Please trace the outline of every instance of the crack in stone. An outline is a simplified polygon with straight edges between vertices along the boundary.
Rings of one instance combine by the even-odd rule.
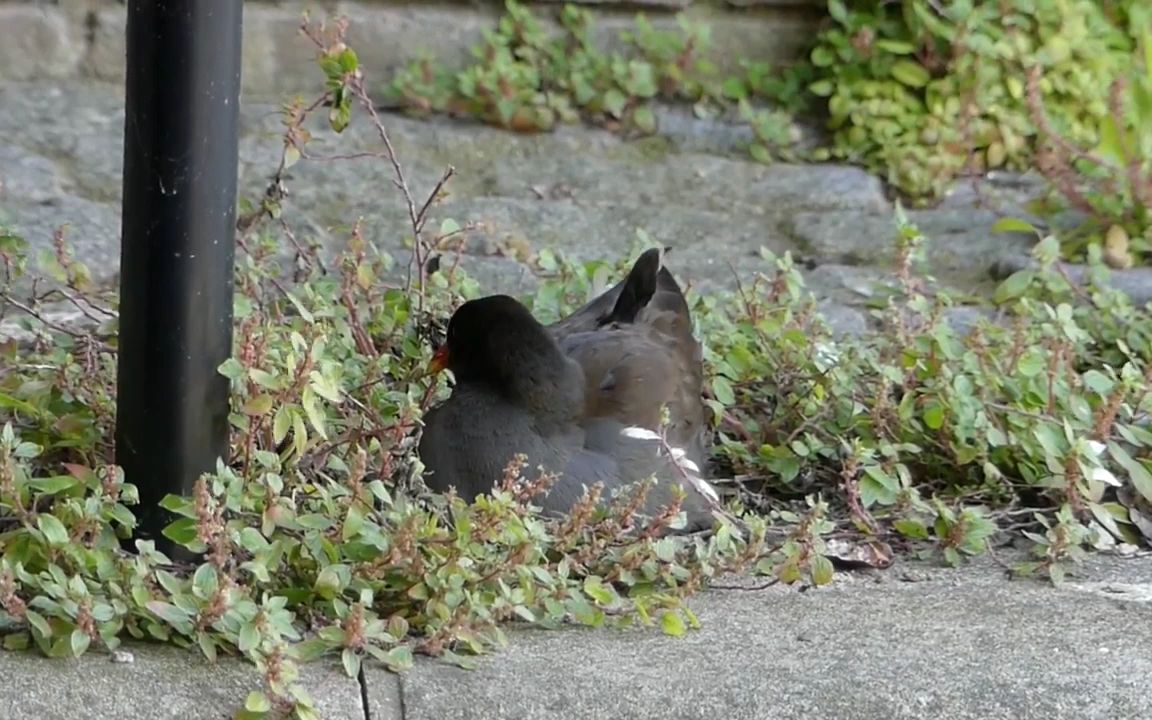
[[[364,670],[363,663],[361,663],[357,678],[359,684],[363,715],[365,720],[371,720],[371,713],[366,676]]]

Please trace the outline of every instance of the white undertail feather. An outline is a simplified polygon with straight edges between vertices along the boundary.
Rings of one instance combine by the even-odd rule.
[[[687,457],[684,449],[671,446],[665,442],[672,460],[678,466],[684,479],[700,494],[712,503],[720,504],[719,495],[711,484],[699,476],[700,471],[698,465]],[[624,428],[620,431],[621,435],[631,438],[662,441],[663,439],[661,435],[649,429],[636,426],[630,426]]]
[[[659,440],[662,436],[646,428],[635,426],[629,426],[620,431],[623,436],[639,439]]]

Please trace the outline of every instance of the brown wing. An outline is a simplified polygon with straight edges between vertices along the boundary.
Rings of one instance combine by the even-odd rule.
[[[694,337],[690,311],[680,288],[669,271],[660,264],[661,254],[657,248],[643,253],[624,280],[565,319],[549,327],[564,351],[579,362],[586,375],[586,417],[610,417],[627,424],[653,428],[659,426],[661,406],[667,405],[670,417],[669,441],[682,449],[703,469],[704,451],[705,409],[702,399],[703,372],[701,347]]]

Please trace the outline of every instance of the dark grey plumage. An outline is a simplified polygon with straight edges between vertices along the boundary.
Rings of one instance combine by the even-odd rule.
[[[450,399],[427,413],[419,453],[426,467],[425,484],[441,493],[453,485],[466,500],[491,490],[514,453],[526,453],[530,469],[540,465],[561,475],[547,496],[535,500],[548,512],[567,512],[588,485],[602,481],[607,492],[654,475],[660,480],[649,494],[646,512],[654,513],[671,499],[671,483],[681,483],[681,470],[661,449],[660,441],[621,433],[630,424],[611,416],[589,416],[585,373],[579,362],[566,354],[549,331],[521,304],[509,296],[497,295],[470,301],[459,308],[450,321],[447,339],[447,365],[457,380]],[[687,512],[690,530],[711,525],[712,517],[707,503],[688,485],[683,509]]]

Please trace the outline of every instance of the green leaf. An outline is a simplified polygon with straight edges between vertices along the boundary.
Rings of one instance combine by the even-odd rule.
[[[952,547],[945,547],[943,550],[944,559],[951,567],[957,567],[961,564],[962,559],[958,551]]]
[[[820,80],[810,84],[808,90],[814,95],[821,97],[827,97],[832,95],[836,87],[832,80]]]
[[[363,529],[365,524],[365,513],[359,504],[353,504],[349,506],[342,529],[342,539],[345,543],[357,537]]]
[[[333,526],[334,522],[331,518],[319,513],[310,513],[297,517],[296,522],[302,527],[312,530],[324,531]]]
[[[1083,374],[1083,381],[1086,387],[1093,392],[1099,395],[1104,396],[1111,392],[1114,385],[1113,381],[1105,374],[1092,368]]]
[[[196,513],[191,499],[184,496],[172,494],[168,494],[160,501],[159,505],[163,508],[181,516],[189,518],[196,518]]]
[[[568,606],[574,620],[579,623],[591,627],[599,627],[603,624],[604,618],[604,612],[592,605],[582,598],[578,597],[574,597],[568,600]]]
[[[410,669],[414,665],[414,660],[411,649],[403,645],[391,648],[383,661],[392,671],[402,671]],[[474,665],[473,661],[467,660],[466,662],[468,666]]]
[[[348,567],[341,565],[333,565],[324,568],[318,575],[312,589],[323,598],[331,600],[341,593],[349,580]]]
[[[945,414],[944,408],[939,402],[931,401],[925,404],[923,418],[926,426],[932,430],[938,430],[943,427]]]
[[[353,49],[349,47],[345,47],[341,52],[338,57],[339,66],[343,73],[350,73],[355,71],[359,66],[358,57]]]
[[[452,235],[459,232],[461,228],[459,224],[455,219],[447,218],[441,222],[439,233],[441,237]]]
[[[670,610],[664,612],[661,617],[661,626],[664,633],[674,637],[680,637],[684,635],[686,631],[686,627],[684,622],[679,613]]]
[[[54,494],[73,487],[80,482],[75,477],[69,476],[55,476],[44,478],[35,478],[28,481],[27,485],[31,488],[38,491],[50,494]]]
[[[31,638],[30,633],[24,632],[17,632],[9,634],[3,636],[2,645],[3,649],[9,651],[24,651],[30,648]]]
[[[820,45],[813,49],[810,55],[810,59],[813,65],[817,67],[828,67],[833,65],[836,61],[835,52],[826,46]]]
[[[716,400],[726,407],[730,407],[735,405],[736,401],[733,389],[729,380],[725,377],[721,375],[715,375],[712,380],[712,390]]]
[[[628,98],[620,91],[616,89],[611,89],[605,93],[603,100],[604,109],[610,115],[616,118],[620,118],[628,102]]]
[[[298,457],[303,457],[308,445],[308,436],[303,417],[300,413],[293,413],[292,423],[294,451]]]
[[[1027,221],[1018,218],[1008,217],[1004,217],[997,220],[992,227],[992,232],[1003,233],[1029,233],[1038,235],[1040,234],[1036,227]]]
[[[18,399],[6,394],[0,393],[0,407],[4,407],[25,413],[28,417],[33,418],[40,417],[41,413],[36,407],[22,400]]]
[[[331,648],[327,642],[321,638],[313,638],[309,639],[294,646],[295,657],[301,662],[307,663],[318,659],[328,652]]]
[[[915,61],[907,59],[902,59],[895,62],[891,69],[891,73],[894,78],[900,82],[911,87],[920,88],[926,85],[931,78],[930,73],[919,63]]]
[[[341,390],[333,379],[314,371],[310,375],[312,381],[310,385],[311,389],[318,395],[329,402],[338,403],[341,401]]]
[[[611,588],[603,584],[601,578],[594,576],[587,576],[584,582],[584,592],[590,597],[598,603],[602,605],[611,605],[615,598],[615,593]]]
[[[193,576],[192,581],[192,587],[195,594],[202,599],[207,599],[213,596],[219,587],[219,580],[216,569],[211,563],[203,563],[198,567]]]
[[[159,601],[149,601],[146,607],[149,611],[181,632],[186,634],[190,634],[193,628],[191,621],[191,614],[170,603]]]
[[[61,521],[53,515],[42,514],[37,517],[37,527],[44,536],[50,547],[60,547],[69,544],[69,536],[65,527]]]
[[[273,422],[273,442],[279,445],[286,437],[294,422],[295,413],[293,408],[285,405],[280,407],[276,412]]]
[[[230,380],[235,381],[241,379],[245,374],[245,368],[236,358],[227,358],[218,368],[219,373]]]
[[[27,460],[38,457],[44,449],[35,443],[27,442],[20,442],[11,453],[14,458]]]
[[[297,164],[301,157],[301,150],[295,145],[289,145],[284,148],[283,157],[283,165],[284,169],[288,169]]]
[[[907,518],[895,520],[893,526],[895,530],[905,537],[912,539],[927,539],[929,535],[928,529],[923,523],[918,520]]]
[[[1129,453],[1113,440],[1107,443],[1109,452],[1112,456],[1126,471],[1134,489],[1148,502],[1152,502],[1152,474],[1142,462],[1131,457]]]
[[[273,390],[280,390],[283,384],[279,377],[259,368],[251,368],[247,373],[251,380],[262,387]]]
[[[1035,271],[1025,269],[1015,272],[1003,281],[995,290],[993,296],[993,302],[997,304],[1003,304],[1023,296],[1030,286],[1035,276]]]
[[[1099,141],[1095,149],[1097,154],[1110,161],[1117,167],[1125,165],[1124,142],[1121,138],[1122,131],[1118,127],[1113,116],[1107,113],[1102,116],[1098,129]]]
[[[893,475],[879,465],[868,465],[864,467],[865,476],[874,480],[887,490],[893,492],[899,491],[900,485],[898,479]]]
[[[874,47],[885,52],[898,55],[906,55],[913,54],[916,50],[916,46],[908,42],[886,39],[876,40]]]
[[[1017,372],[1026,377],[1033,377],[1041,373],[1047,368],[1048,360],[1046,356],[1046,352],[1037,348],[1029,348],[1020,358],[1017,365]]]
[[[193,518],[179,518],[171,523],[162,531],[163,535],[179,545],[186,547],[198,542],[197,521]]]
[[[830,16],[838,23],[842,25],[847,25],[849,21],[849,17],[848,12],[843,0],[828,0],[827,6],[827,10]]]
[[[315,393],[310,386],[303,389],[301,396],[301,404],[308,418],[310,423],[317,433],[323,439],[328,439],[325,423],[325,418],[323,412],[320,407],[319,400]]]
[[[731,100],[740,100],[745,99],[748,95],[748,86],[739,78],[734,76],[726,79],[721,86],[721,91],[725,97]]]
[[[243,413],[250,416],[261,416],[270,411],[274,403],[274,397],[269,394],[262,394],[252,398],[246,403],[242,409]]]
[[[817,586],[821,586],[829,584],[833,581],[834,573],[834,569],[831,561],[828,557],[821,555],[817,555],[812,559],[810,571],[813,584]]]
[[[243,653],[248,654],[254,649],[259,646],[260,640],[260,635],[257,626],[253,623],[247,623],[241,627],[238,637],[237,648]]]
[[[39,613],[28,608],[25,612],[25,619],[36,636],[42,639],[48,639],[52,637],[53,633],[50,625],[46,619]]]
[[[645,105],[638,107],[633,111],[632,118],[633,122],[638,129],[644,133],[651,134],[657,132],[657,124],[655,116],[651,108]]]
[[[244,704],[244,709],[250,712],[257,713],[265,713],[270,711],[272,707],[269,699],[265,693],[261,691],[253,691],[248,694]]]
[[[85,632],[79,629],[75,629],[71,634],[70,639],[70,647],[73,657],[80,657],[89,647],[91,639]]]
[[[1123,534],[1117,525],[1115,517],[1110,509],[1096,503],[1088,503],[1088,508],[1092,514],[1104,529],[1113,537],[1119,539],[1123,539]]]
[[[895,502],[896,497],[895,493],[884,486],[881,482],[870,476],[860,478],[859,488],[862,505],[867,508],[872,506],[878,503],[886,505]]]
[[[358,677],[361,666],[361,657],[353,648],[345,648],[341,654],[342,665],[347,676],[353,678]]]
[[[749,152],[752,158],[758,162],[764,164],[772,164],[774,160],[772,153],[766,146],[761,143],[754,143],[749,146]]]

